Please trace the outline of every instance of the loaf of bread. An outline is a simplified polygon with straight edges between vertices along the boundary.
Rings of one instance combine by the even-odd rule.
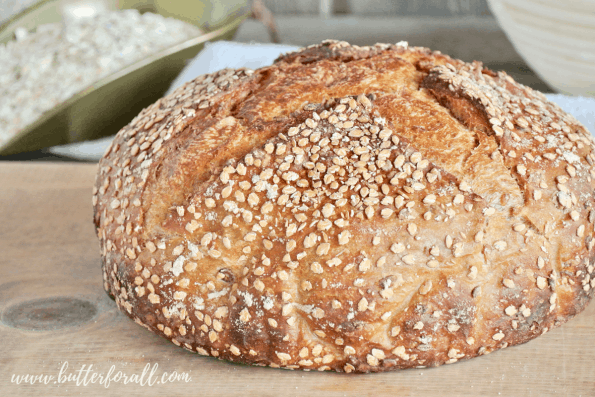
[[[93,198],[95,227],[100,241],[105,289],[125,314],[144,327],[193,352],[236,362],[294,369],[370,372],[453,363],[531,340],[570,319],[585,307],[594,292],[594,139],[584,127],[541,94],[516,82],[505,73],[486,70],[480,62],[467,63],[405,43],[359,47],[336,41],[327,41],[281,57],[271,66],[256,70],[226,70],[199,77],[152,105],[121,130],[99,164]]]

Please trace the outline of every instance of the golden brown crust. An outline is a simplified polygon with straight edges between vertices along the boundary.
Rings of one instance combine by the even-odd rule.
[[[595,286],[593,259],[594,139],[573,117],[504,74],[483,69],[480,63],[467,64],[423,48],[409,48],[406,44],[360,47],[329,41],[280,57],[274,65],[254,71],[226,70],[197,78],[145,110],[120,132],[100,163],[93,199],[97,232],[101,242],[105,287],[121,309],[138,323],[189,350],[237,362],[290,368],[364,372],[452,363],[530,340],[569,319],[585,307]]]

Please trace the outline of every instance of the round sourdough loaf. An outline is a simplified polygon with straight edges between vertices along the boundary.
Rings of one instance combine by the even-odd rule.
[[[368,372],[451,363],[528,341],[565,322],[586,307],[595,286],[593,259],[595,163],[593,138],[584,127],[541,94],[517,83],[504,73],[487,70],[478,62],[468,63],[404,43],[358,47],[343,42],[327,41],[278,58],[274,65],[256,70],[225,70],[198,78],[146,109],[120,131],[100,162],[93,196],[94,218],[103,260],[104,286],[122,311],[139,324],[189,350],[236,362],[284,368]]]

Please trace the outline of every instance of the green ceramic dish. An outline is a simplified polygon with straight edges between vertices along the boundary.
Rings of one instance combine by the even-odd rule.
[[[250,14],[247,0],[206,1],[200,0],[187,1],[181,0],[101,0],[108,8],[113,10],[135,8],[142,12],[152,12],[186,21],[200,27],[204,34],[171,47],[132,64],[92,84],[65,102],[48,111],[39,119],[22,130],[11,139],[0,146],[0,156],[41,149],[50,146],[95,139],[114,134],[131,120],[144,108],[163,96],[170,84],[181,71],[189,60],[199,52],[207,41],[230,40],[243,20]],[[65,5],[79,4],[82,0],[44,0],[14,17],[0,27],[0,44],[14,39],[14,31],[21,26],[31,31],[41,24],[59,22],[63,19],[62,10]]]

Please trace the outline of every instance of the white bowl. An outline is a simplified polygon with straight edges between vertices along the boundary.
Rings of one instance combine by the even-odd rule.
[[[566,94],[595,96],[595,0],[487,0],[491,10],[496,17],[500,25],[518,52],[535,72],[554,89]]]

